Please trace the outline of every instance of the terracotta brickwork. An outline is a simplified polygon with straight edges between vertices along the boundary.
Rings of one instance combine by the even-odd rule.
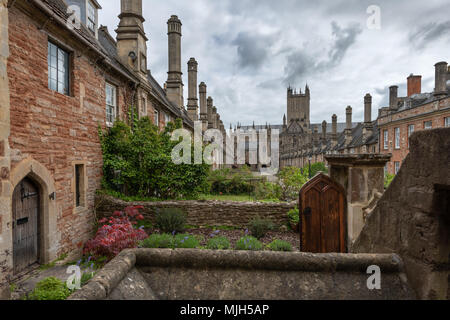
[[[51,174],[56,189],[57,227],[59,246],[56,255],[77,250],[91,235],[92,230],[94,198],[95,190],[99,189],[102,175],[102,155],[98,132],[99,125],[105,128],[106,123],[105,92],[106,78],[119,85],[118,96],[118,109],[124,109],[127,93],[121,79],[105,72],[101,67],[92,63],[94,58],[80,53],[81,48],[61,31],[49,34],[38,29],[37,24],[20,10],[14,7],[10,11],[9,39],[11,52],[8,64],[11,106],[11,134],[9,139],[12,157],[12,169],[27,159],[32,159],[44,166]],[[74,48],[70,58],[70,95],[65,95],[48,89],[48,68],[47,55],[49,39],[55,39],[70,48]],[[85,164],[86,202],[82,207],[75,208],[74,195],[74,162]]]

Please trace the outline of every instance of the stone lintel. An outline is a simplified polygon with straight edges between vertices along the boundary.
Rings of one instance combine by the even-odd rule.
[[[390,160],[392,156],[391,154],[384,155],[378,154],[344,154],[342,155],[329,155],[325,157],[330,166],[346,167],[365,166],[369,166],[384,167]]]

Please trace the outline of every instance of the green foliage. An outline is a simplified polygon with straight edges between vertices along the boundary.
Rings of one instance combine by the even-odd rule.
[[[65,260],[67,258],[68,254],[63,254],[54,261],[51,262],[45,265],[42,265],[38,268],[42,271],[50,269],[56,266],[56,263]]]
[[[396,175],[392,175],[387,173],[385,176],[384,187],[386,189],[388,189],[393,180],[394,180],[395,176]]]
[[[174,235],[174,240],[173,245],[174,249],[180,249],[178,248],[187,249],[193,249],[197,248],[201,245],[200,244],[197,238],[194,236],[186,234],[179,234],[175,236]]]
[[[229,249],[231,245],[229,239],[225,237],[212,237],[208,242],[206,247],[210,250],[227,250]]]
[[[245,236],[236,242],[235,249],[238,250],[257,251],[262,250],[263,246],[263,245],[259,240],[254,237],[249,236]]]
[[[211,170],[208,178],[208,182],[210,186],[210,190],[211,194],[239,195],[244,194],[249,194],[253,192],[255,188],[252,182],[254,179],[249,168],[246,166],[235,170],[229,169]]]
[[[53,277],[50,277],[43,280],[38,283],[33,291],[28,295],[27,300],[65,300],[70,296],[71,292],[67,287],[65,283],[58,279]]]
[[[297,225],[299,222],[299,211],[298,207],[295,207],[295,209],[291,209],[288,213],[289,223],[290,221],[290,226]]]
[[[210,166],[205,164],[200,165],[188,164],[177,165],[173,163],[171,155],[173,149],[180,141],[171,141],[171,134],[174,130],[182,127],[182,122],[178,119],[175,124],[169,123],[165,130],[161,131],[152,123],[148,117],[144,117],[138,120],[135,119],[133,129],[122,121],[116,121],[113,127],[104,132],[99,131],[103,154],[103,170],[104,176],[103,185],[105,189],[118,191],[126,196],[155,197],[166,199],[173,199],[181,197],[194,197],[207,190],[207,178]]]
[[[300,168],[292,167],[285,167],[280,171],[278,175],[280,180],[281,192],[282,190],[281,196],[282,200],[291,201],[297,200],[301,188],[307,181],[307,177],[302,172]]]
[[[258,217],[254,219],[250,222],[249,229],[252,235],[253,236],[258,239],[262,239],[267,233],[267,232],[272,230],[274,229],[274,225],[271,221],[266,219],[262,219]]]
[[[311,165],[311,178],[318,174],[320,172],[322,172],[326,174],[328,173],[328,169],[326,167],[324,163],[320,162],[312,164]],[[303,172],[305,176],[305,177],[309,177],[309,165],[308,165],[303,168]]]
[[[254,198],[257,200],[277,200],[279,201],[282,195],[282,190],[281,186],[277,183],[265,182],[261,182],[256,185],[254,192]]]
[[[85,285],[94,277],[95,273],[96,272],[91,271],[89,272],[85,272],[82,274],[81,281],[81,286],[83,286]]]
[[[144,248],[162,248],[160,249],[168,248],[172,248],[173,246],[173,236],[169,234],[153,234],[148,238],[144,240],[140,243],[140,246]]]
[[[292,245],[288,242],[280,240],[276,239],[278,240],[275,240],[268,245],[268,248],[273,251],[277,251],[290,252],[292,251]]]
[[[157,212],[156,217],[156,227],[165,233],[179,233],[184,231],[186,222],[186,216],[181,209],[173,208],[165,208],[167,209],[162,209]]]

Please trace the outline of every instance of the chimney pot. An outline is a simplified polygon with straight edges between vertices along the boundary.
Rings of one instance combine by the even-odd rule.
[[[417,94],[421,94],[421,88],[422,76],[418,75],[415,75],[411,74],[407,79],[407,91],[408,97],[412,97],[410,96]]]

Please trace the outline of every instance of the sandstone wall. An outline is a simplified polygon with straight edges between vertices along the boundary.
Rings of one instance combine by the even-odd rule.
[[[154,221],[156,210],[163,208],[178,208],[184,211],[187,215],[187,224],[197,226],[226,226],[245,227],[253,219],[257,217],[266,218],[272,220],[275,224],[282,225],[288,223],[287,212],[295,207],[296,203],[265,203],[243,202],[213,201],[178,201],[156,202],[125,202],[109,196],[101,195],[97,195],[96,200],[96,212],[97,218],[108,217],[112,215],[115,211],[122,211],[126,206],[140,205],[144,206],[144,210],[140,210],[148,220]]]
[[[357,253],[390,253],[394,252],[400,255],[404,262],[409,281],[421,299],[449,299],[450,263],[450,241],[449,237],[450,225],[450,128],[420,131],[412,136],[410,141],[411,151],[405,160],[400,171],[373,211],[367,218],[366,224],[354,245],[353,251]]]
[[[71,295],[70,300],[101,300],[105,299],[140,300],[292,300],[326,299],[347,300],[357,299],[382,300],[415,299],[403,273],[401,258],[393,254],[382,255],[322,254],[268,252],[218,251],[182,249],[182,250],[137,249],[124,251],[106,266],[85,287]],[[366,271],[372,265],[378,265],[382,271],[381,290],[369,290],[367,286],[368,275]],[[137,290],[129,290],[131,285]]]

